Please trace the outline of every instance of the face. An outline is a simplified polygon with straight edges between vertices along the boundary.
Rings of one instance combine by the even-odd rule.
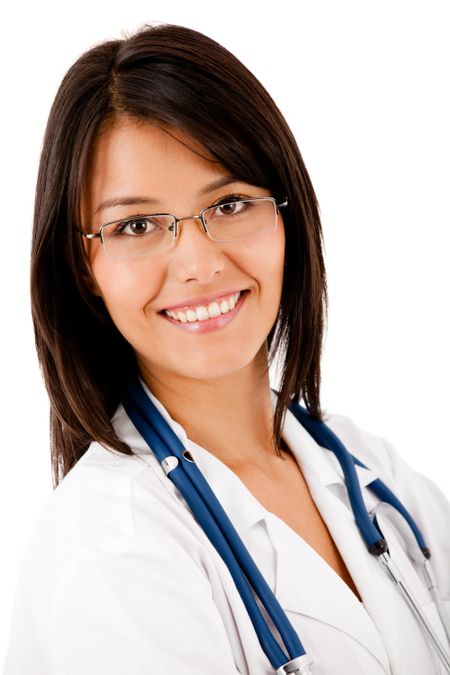
[[[101,296],[114,323],[135,351],[140,369],[148,383],[152,377],[163,383],[178,379],[205,379],[222,378],[252,366],[265,350],[265,340],[276,319],[281,297],[285,241],[283,221],[279,212],[277,228],[246,239],[230,242],[211,241],[203,231],[200,220],[186,219],[179,224],[178,238],[173,248],[148,256],[120,259],[107,257],[98,238],[87,243],[94,284],[93,291]],[[210,187],[212,183],[227,176],[228,172],[196,141],[175,129],[165,130],[155,125],[122,118],[99,136],[94,147],[91,176],[82,201],[83,229],[89,232],[97,232],[102,224],[140,214],[171,213],[180,218],[194,214],[230,195],[246,197],[273,196],[264,188],[234,181],[220,187]],[[231,308],[233,301],[229,299],[239,291],[239,297],[234,308],[214,318],[193,321],[187,309],[199,316],[199,306],[208,307],[217,302],[212,314]],[[96,213],[102,201],[138,196],[138,204],[109,206]],[[165,310],[177,307],[183,313],[168,316]]]

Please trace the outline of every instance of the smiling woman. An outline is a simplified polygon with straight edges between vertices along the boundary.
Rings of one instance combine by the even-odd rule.
[[[143,29],[129,38],[101,43],[83,54],[67,73],[54,100],[44,141],[37,186],[32,251],[31,290],[36,344],[51,405],[52,455],[55,490],[43,511],[22,562],[4,675],[75,675],[210,674],[328,673],[348,675],[444,671],[448,630],[445,604],[450,594],[447,530],[449,507],[436,485],[408,467],[386,441],[360,430],[347,418],[329,415],[326,427],[320,403],[320,364],[327,295],[317,200],[294,138],[272,98],[240,61],[213,40],[189,28],[166,24]],[[412,613],[382,566],[390,565],[392,555],[418,611]],[[399,522],[390,488],[403,503],[419,545],[409,558],[409,540]],[[280,392],[270,391],[269,367],[276,357],[281,367]],[[436,584],[424,583],[424,573],[436,576]]]
[[[164,368],[171,362],[174,368],[163,377],[177,377],[176,361],[191,378],[187,408],[196,397],[192,386],[217,393],[221,406],[228,407],[213,376],[224,370],[232,378],[250,376],[250,383],[233,387],[227,394],[247,421],[245,427],[228,423],[219,412],[213,423],[239,432],[239,446],[278,452],[284,411],[291,398],[302,396],[313,415],[320,417],[320,357],[326,294],[320,223],[315,195],[296,143],[279,110],[263,87],[235,57],[208,37],[183,27],[162,25],[143,30],[127,40],[103,43],[80,57],[64,78],[50,114],[37,186],[31,287],[37,346],[52,401],[52,453],[55,484],[66,474],[93,439],[125,453],[130,452],[111,425],[111,417],[120,401],[123,382],[132,371],[156,358]],[[132,227],[142,223],[142,215],[169,213],[181,219],[220,202],[237,201],[265,196],[274,199],[255,211],[247,237],[234,241],[219,232],[209,210],[196,222],[164,222],[157,247],[153,242],[148,256],[128,255]],[[159,312],[164,309],[246,290],[237,326],[232,322],[220,332],[221,343],[207,334],[206,326],[195,325],[203,344],[191,345],[193,330],[183,332]],[[285,365],[273,421],[266,371],[279,346]],[[170,396],[157,392],[173,411],[175,392],[169,387]],[[197,405],[198,417],[213,420],[211,411]],[[153,386],[162,376],[162,370],[153,362]],[[255,429],[249,434],[247,412],[251,405]],[[263,380],[249,374],[256,366]],[[56,286],[50,303],[48,287]],[[277,206],[287,201],[282,216]],[[257,399],[265,412],[255,407]]]

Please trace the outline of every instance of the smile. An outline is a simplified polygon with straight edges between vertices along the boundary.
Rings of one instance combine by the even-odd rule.
[[[168,310],[164,310],[164,313],[171,318],[182,323],[204,321],[218,317],[233,310],[241,295],[241,290],[224,298],[212,302],[206,306],[204,305],[194,306],[187,308],[182,311]]]
[[[249,292],[247,289],[216,300],[207,305],[194,306],[185,308],[181,311],[169,310],[163,310],[160,315],[174,326],[185,331],[198,334],[203,333],[208,333],[224,327],[234,320],[244,304]]]

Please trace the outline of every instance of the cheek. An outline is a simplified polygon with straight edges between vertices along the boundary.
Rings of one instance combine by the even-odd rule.
[[[268,247],[266,247],[266,254],[261,277],[264,281],[263,286],[263,298],[267,309],[266,318],[266,330],[270,330],[276,320],[279,310],[282,292],[284,275],[285,243],[285,234],[283,224],[279,224],[276,231],[274,232]]]
[[[281,293],[284,271],[285,243],[285,235],[283,226],[280,224],[275,231],[267,235],[249,242],[247,246],[242,249],[242,254],[245,260],[245,267],[249,272],[253,270],[253,276],[260,285],[265,297],[271,300],[278,299]]]
[[[130,331],[127,330],[131,317],[143,314],[145,304],[157,294],[162,283],[162,274],[157,265],[153,264],[150,270],[147,261],[108,259],[101,250],[98,255],[91,257],[91,268],[105,305],[112,319],[121,332],[125,335]]]

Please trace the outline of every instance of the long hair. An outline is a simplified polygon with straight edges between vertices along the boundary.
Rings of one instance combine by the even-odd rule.
[[[90,272],[86,253],[77,229],[81,221],[81,196],[88,171],[93,144],[101,128],[123,115],[180,129],[201,143],[225,168],[245,182],[268,188],[277,199],[289,198],[283,213],[286,240],[284,277],[279,313],[267,339],[270,363],[278,351],[281,376],[272,433],[278,448],[285,411],[291,401],[302,398],[311,414],[321,420],[320,395],[320,363],[327,298],[320,218],[315,194],[295,139],[280,111],[261,83],[233,54],[204,34],[178,25],[164,24],[144,27],[130,37],[100,43],[81,55],[64,76],[50,111],[41,154],[36,190],[31,262],[31,302],[37,352],[50,402],[50,422],[53,481],[55,487],[94,440],[114,451],[132,455],[132,451],[116,434],[110,420],[120,401],[121,382],[128,371],[138,368],[132,348],[112,322],[101,298],[91,293],[86,282]]]

